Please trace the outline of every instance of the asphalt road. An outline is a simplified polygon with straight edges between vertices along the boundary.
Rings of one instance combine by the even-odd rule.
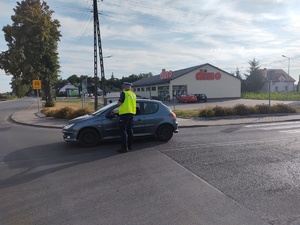
[[[175,143],[168,145],[158,150],[167,155],[180,164],[225,194],[256,213],[262,218],[270,223],[275,225],[292,224],[300,224],[300,150],[299,152],[300,140],[299,136],[300,130],[300,122],[287,122],[283,123],[228,126],[187,129],[181,129]]]
[[[60,130],[23,126],[10,122],[9,117],[13,111],[23,109],[32,103],[32,98],[10,103],[0,103],[0,140],[1,144],[0,159],[0,224],[10,225],[49,224],[85,224],[198,224],[205,225],[226,224],[230,225],[251,224],[294,225],[300,223],[300,201],[299,132],[300,126],[297,122],[251,126],[242,125],[181,129],[167,144],[150,139],[142,139],[135,142],[134,151],[123,155],[115,154],[120,144],[113,142],[101,144],[94,148],[84,149],[75,144],[64,143]],[[222,217],[222,223],[217,219]]]

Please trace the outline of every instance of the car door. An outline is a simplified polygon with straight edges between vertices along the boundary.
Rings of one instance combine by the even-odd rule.
[[[103,119],[103,133],[102,137],[105,141],[107,139],[111,139],[120,138],[119,119],[119,107],[117,106],[114,108],[109,112],[108,111],[106,115]],[[133,132],[134,136],[141,136],[145,133],[144,126],[144,117],[145,116],[141,115],[140,104],[138,101],[136,106],[137,108],[136,112],[137,111],[136,115],[134,115],[133,120]]]
[[[119,120],[118,111],[119,113],[119,108],[117,105],[109,111],[103,116],[102,127],[102,137],[101,137],[103,140],[120,138]]]
[[[143,107],[143,103],[139,101],[137,101],[136,106],[136,115],[134,115],[133,120],[133,132],[134,136],[143,136],[145,133],[144,118]]]
[[[161,116],[158,116],[159,110],[159,105],[155,102],[145,102],[143,106],[144,122],[143,121],[145,131],[145,135],[155,135],[158,125],[161,121]]]

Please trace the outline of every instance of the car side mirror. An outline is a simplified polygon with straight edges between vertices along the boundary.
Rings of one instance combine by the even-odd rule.
[[[113,112],[110,112],[107,116],[107,118],[112,119],[117,117],[118,115],[112,111]]]

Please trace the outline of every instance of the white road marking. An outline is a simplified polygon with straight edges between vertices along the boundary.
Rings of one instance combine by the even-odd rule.
[[[295,121],[291,122],[285,122],[269,123],[259,124],[247,125],[243,127],[249,128],[253,128],[261,130],[278,130],[278,132],[290,133],[291,134],[296,133],[300,133],[300,121]]]

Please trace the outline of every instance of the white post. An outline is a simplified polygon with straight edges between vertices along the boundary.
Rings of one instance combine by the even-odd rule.
[[[38,91],[40,90],[36,89],[37,93],[37,97],[38,109],[38,113],[40,113],[39,100],[39,92]]]

